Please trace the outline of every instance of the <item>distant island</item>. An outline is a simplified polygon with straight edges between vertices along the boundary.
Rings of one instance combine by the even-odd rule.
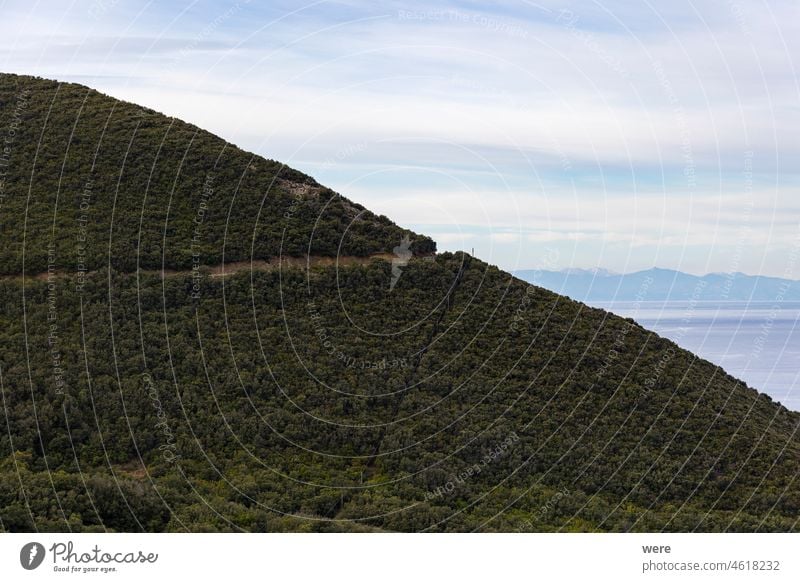
[[[513,274],[523,280],[582,302],[641,301],[800,301],[800,282],[781,278],[746,275],[742,273],[719,273],[697,276],[673,270],[655,268],[625,275],[601,269],[567,269],[559,271],[539,270],[516,270]]]

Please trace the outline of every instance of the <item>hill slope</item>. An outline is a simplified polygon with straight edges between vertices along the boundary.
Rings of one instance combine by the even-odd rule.
[[[239,150],[204,131],[74,85],[3,74],[0,78],[0,131],[15,135],[3,166],[2,219],[0,383],[5,430],[0,432],[0,527],[6,530],[225,531],[464,531],[795,530],[799,511],[800,417],[691,354],[628,321],[539,289],[465,254],[435,254],[432,240],[405,230],[320,186],[307,176]],[[216,277],[228,262],[252,261],[255,267]]]

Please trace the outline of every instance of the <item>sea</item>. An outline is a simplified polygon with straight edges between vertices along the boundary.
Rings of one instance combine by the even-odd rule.
[[[672,340],[680,346],[720,366],[727,372],[793,410],[800,411],[800,302],[698,302],[672,301],[618,302],[592,302],[593,306],[599,307],[624,317],[630,317],[644,327]]]

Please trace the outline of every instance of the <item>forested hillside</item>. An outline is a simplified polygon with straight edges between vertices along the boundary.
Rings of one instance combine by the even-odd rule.
[[[633,323],[527,284],[465,253],[435,253],[435,244],[334,193],[303,174],[240,150],[193,126],[107,97],[81,86],[0,74],[0,131],[7,144],[1,159],[0,394],[0,529],[7,531],[692,531],[796,531],[800,512],[800,417],[711,365]],[[223,276],[221,264],[243,262],[254,266]]]
[[[250,154],[201,129],[135,105],[114,100],[86,87],[12,75],[0,75],[0,98],[5,146],[2,209],[2,252],[0,274],[47,272],[50,262],[63,271],[90,270],[108,266],[128,272],[140,268],[190,268],[197,264],[268,258],[280,255],[362,255],[391,250],[405,234],[413,237],[411,249],[422,254],[436,250],[431,240],[396,227],[387,217],[378,216],[315,182],[312,178],[279,163]]]

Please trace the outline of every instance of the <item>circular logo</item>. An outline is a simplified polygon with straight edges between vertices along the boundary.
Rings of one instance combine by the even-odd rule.
[[[33,570],[40,566],[45,557],[45,549],[43,545],[37,542],[30,542],[23,546],[20,552],[20,562],[23,568],[27,570]]]

